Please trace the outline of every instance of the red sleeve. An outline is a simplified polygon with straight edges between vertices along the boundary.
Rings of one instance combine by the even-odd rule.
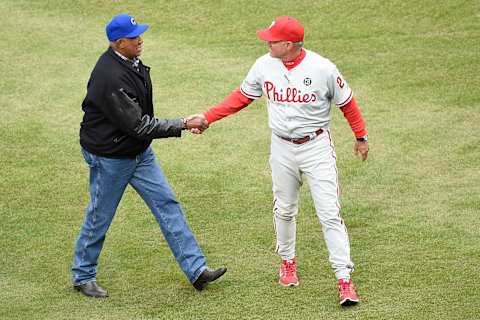
[[[210,124],[225,117],[235,113],[239,111],[249,105],[253,100],[244,96],[241,92],[239,88],[237,88],[226,98],[222,102],[215,106],[210,108],[204,115],[206,119]]]
[[[356,137],[364,137],[367,133],[364,120],[363,120],[361,112],[358,106],[354,97],[353,96],[349,103],[340,108],[348,122],[352,130]]]

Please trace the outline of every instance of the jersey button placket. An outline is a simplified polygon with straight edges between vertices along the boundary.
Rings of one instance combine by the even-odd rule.
[[[295,132],[295,120],[296,106],[294,102],[293,101],[289,101],[288,103],[287,101],[288,109],[288,113],[289,115],[287,121],[288,121],[288,125],[290,136],[292,136]],[[289,88],[291,94],[293,92],[293,88],[295,88],[294,81],[294,79],[291,71],[290,70],[287,74],[289,80],[287,85],[286,88]],[[287,98],[289,99],[293,99],[293,96],[290,95],[291,96]]]

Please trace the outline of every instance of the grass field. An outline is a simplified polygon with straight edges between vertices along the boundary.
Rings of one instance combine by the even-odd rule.
[[[45,1],[1,0],[0,4],[3,53],[0,57],[0,164],[3,171],[0,180],[0,319],[479,319],[480,209],[480,2],[472,0],[378,1],[220,1]],[[334,60],[353,89],[367,121],[371,150],[369,160],[364,164],[352,154],[353,137],[341,111],[331,112],[342,192],[342,213],[350,232],[353,259],[356,264],[355,278],[362,303],[346,310],[338,307],[336,285],[307,185],[302,190],[298,220],[297,251],[301,285],[293,290],[276,285],[279,260],[275,253],[271,214],[271,185],[268,161],[270,132],[263,98],[237,115],[214,124],[204,135],[154,141],[153,146],[211,266],[227,265],[229,273],[202,293],[195,292],[176,264],[150,211],[130,188],[124,196],[107,238],[99,266],[98,280],[112,295],[104,300],[87,299],[71,289],[70,274],[73,247],[88,200],[88,172],[78,145],[78,128],[83,114],[80,106],[91,69],[107,45],[103,27],[113,15],[126,11],[152,27],[145,35],[143,62],[152,67],[156,116],[166,118],[183,116],[204,111],[238,86],[256,58],[266,52],[265,45],[256,39],[255,30],[268,26],[275,16],[287,14],[297,17],[306,27],[306,47]]]

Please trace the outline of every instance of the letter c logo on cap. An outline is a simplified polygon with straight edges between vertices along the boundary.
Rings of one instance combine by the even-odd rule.
[[[137,24],[134,18],[131,18],[131,23],[132,25],[136,25]]]

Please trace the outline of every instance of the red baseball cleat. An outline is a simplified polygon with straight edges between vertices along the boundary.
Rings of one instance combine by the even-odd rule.
[[[345,306],[353,305],[358,303],[359,299],[355,291],[355,287],[351,279],[350,280],[344,279],[339,279],[338,281],[339,299],[340,305]]]
[[[299,282],[298,278],[296,274],[297,267],[296,266],[296,259],[294,258],[290,260],[282,260],[282,263],[280,267],[279,276],[279,284],[283,286],[298,286]]]

